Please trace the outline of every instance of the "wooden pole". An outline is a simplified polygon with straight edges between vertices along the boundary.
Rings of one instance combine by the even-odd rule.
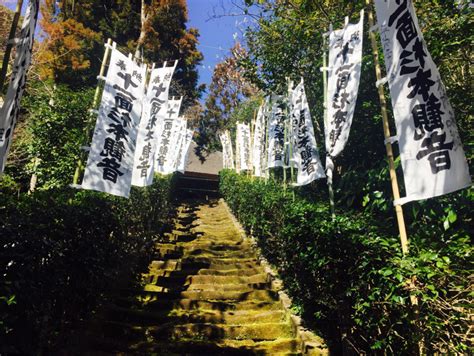
[[[293,83],[289,77],[287,79],[288,88],[288,92],[287,94],[289,99],[288,102],[289,102],[288,109],[288,114],[290,122],[289,130],[291,138],[290,137],[289,146],[289,154],[290,158],[289,162],[290,168],[290,183],[293,184],[294,182],[294,168],[291,161],[291,158],[293,158],[293,141],[292,139],[294,134],[292,126],[291,111],[292,113],[291,100],[291,96],[293,88]],[[296,190],[292,189],[292,197],[293,203],[295,200],[295,191]]]
[[[267,108],[268,110],[268,106],[267,105],[264,112],[266,113],[265,128],[266,135],[265,140],[265,154],[264,156],[266,160],[265,169],[265,183],[267,183],[269,179],[270,174],[270,170],[268,166],[269,156],[269,139],[270,139],[269,135],[270,131],[269,130],[270,122],[271,118],[266,110]],[[264,103],[270,105],[271,105],[271,95],[269,100]]]
[[[282,165],[283,173],[283,186],[285,194],[286,194],[287,182],[287,178],[285,162],[285,158],[284,156],[286,152],[286,148],[285,147],[288,136],[288,126],[287,128],[288,115],[285,116],[287,116],[284,121],[284,138],[283,143],[284,141],[283,152],[283,167]]]
[[[391,136],[388,120],[387,107],[384,91],[383,84],[378,86],[378,93],[381,106],[381,112],[382,116],[386,150],[389,163],[389,169],[393,196],[395,201],[400,198],[399,188],[396,173],[394,161],[393,150],[391,144],[388,140]],[[395,208],[403,256],[408,255],[409,247],[408,238],[403,213],[402,205],[395,204]],[[371,42],[377,82],[382,79],[382,74],[379,61],[377,39],[376,41],[375,32],[369,31]],[[414,309],[416,324],[418,324],[419,306],[419,302],[417,296],[410,292],[410,302]],[[368,7],[368,21],[370,29],[374,28],[374,21],[373,12],[370,5],[370,0],[366,0],[366,4]],[[424,354],[424,341],[423,339],[418,342],[418,352],[420,355]],[[411,288],[414,286],[413,277],[407,281],[407,285]]]
[[[383,85],[379,85],[377,88],[381,107],[381,111],[383,123],[384,136],[386,140],[385,146],[389,163],[389,167],[391,183],[394,200],[397,201],[400,197],[399,188],[396,174],[393,151],[391,144],[388,140],[391,136],[388,120],[387,107]],[[402,205],[395,205],[395,208],[403,255],[407,255],[409,250],[407,233],[403,213]],[[375,32],[369,31],[369,34],[371,42],[377,82],[382,79],[382,74],[379,60],[377,40],[376,41]],[[372,10],[370,7],[370,0],[366,0],[366,3],[369,8],[368,15],[369,28],[373,28],[374,24],[374,19]]]
[[[100,70],[99,74],[99,78],[103,78],[105,73],[106,65],[111,50],[112,44],[112,39],[109,37],[106,47],[102,61]],[[78,160],[77,164],[73,178],[73,184],[76,185],[78,184],[80,173],[84,169],[84,165],[81,156]],[[92,110],[96,109],[99,101],[100,93],[100,79],[99,79],[95,92],[92,105]],[[90,130],[90,125],[91,119],[86,123],[85,132],[88,137]]]
[[[327,56],[326,52],[328,45],[327,39],[332,31],[332,23],[329,28],[329,32],[327,34],[323,34],[323,66],[322,70],[323,74],[324,106],[323,104],[324,112],[324,121],[325,129],[327,130],[329,126],[328,109],[327,104],[328,106],[328,73],[327,75],[328,69],[327,67],[328,63]],[[335,219],[335,205],[334,201],[333,180],[333,174],[334,170],[332,166],[329,170],[326,166],[327,176],[327,180],[329,196],[331,215],[332,219]],[[325,155],[330,155],[327,151]]]
[[[15,37],[16,31],[21,13],[21,9],[23,4],[23,0],[18,0],[16,7],[8,39],[3,59],[2,68],[0,74],[0,91],[2,93],[6,77],[11,51],[14,44],[13,40]]]

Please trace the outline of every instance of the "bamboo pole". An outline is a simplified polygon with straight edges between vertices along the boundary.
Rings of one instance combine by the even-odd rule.
[[[269,129],[271,117],[267,115],[266,116],[265,125],[266,125],[265,130],[266,134],[265,141],[265,154],[264,156],[266,160],[265,169],[265,183],[267,183],[269,179],[270,173],[270,168],[268,167],[269,155],[269,142],[270,138],[269,135],[270,131]],[[265,104],[271,105],[271,95],[270,98]],[[266,105],[265,110],[268,109],[268,105],[267,107]],[[265,113],[268,114],[267,110]],[[271,114],[271,110],[270,108],[270,112]]]
[[[112,44],[112,40],[110,37],[107,42],[106,48],[104,53],[98,78],[103,78],[105,73],[106,65],[111,50]],[[80,173],[84,169],[84,165],[81,156],[78,160],[73,179],[73,184],[76,185],[78,184]],[[95,110],[97,107],[100,95],[100,79],[99,79],[95,92],[92,105],[92,110]],[[88,120],[85,128],[86,134],[88,137],[90,130],[90,126],[91,120]]]
[[[8,39],[3,59],[2,68],[0,74],[0,92],[2,92],[5,82],[11,51],[14,44],[13,40],[15,36],[18,25],[19,20],[23,3],[23,0],[18,0],[16,7]]]
[[[387,104],[385,99],[385,95],[383,85],[379,85],[377,88],[380,102],[383,125],[384,136],[386,140],[385,146],[389,163],[389,167],[391,183],[394,200],[397,201],[400,197],[399,188],[396,174],[393,151],[392,146],[388,139],[391,137],[390,129],[388,121]],[[395,207],[400,238],[403,255],[407,255],[409,250],[408,241],[402,206],[397,204]],[[379,60],[377,40],[376,41],[375,32],[369,31],[369,34],[371,42],[377,82],[382,79],[382,74]],[[374,19],[372,9],[369,7],[368,16],[368,20],[370,28],[373,28],[374,24]],[[370,6],[370,0],[366,0],[366,4]]]
[[[399,188],[395,168],[393,150],[391,144],[388,140],[391,136],[388,120],[387,107],[383,85],[378,85],[378,93],[381,106],[381,112],[382,116],[386,150],[389,163],[389,169],[393,196],[395,201],[400,198]],[[409,250],[409,246],[402,206],[397,204],[396,203],[395,208],[403,256],[408,255]],[[382,74],[379,60],[377,40],[376,41],[375,32],[369,31],[374,61],[377,82],[382,79]],[[417,296],[410,292],[410,302],[414,309],[415,319],[415,323],[418,324],[419,306],[419,302]],[[369,27],[372,29],[374,25],[373,11],[370,5],[370,0],[366,0],[366,4],[368,7],[368,19]],[[418,351],[420,355],[424,354],[424,339],[418,342]],[[407,284],[410,288],[414,287],[414,275],[411,279],[407,280]]]
[[[288,135],[288,126],[287,128],[288,115],[285,116],[287,116],[284,120],[284,131],[283,150],[283,167],[282,165],[283,173],[283,186],[285,194],[286,196],[287,180],[287,174],[286,170],[285,161],[286,148],[285,146],[287,141]]]
[[[327,39],[332,31],[332,23],[329,28],[329,32],[327,34],[323,34],[323,64],[322,73],[323,71],[324,103],[323,107],[324,109],[324,119],[325,129],[329,128],[328,107],[328,92],[328,71],[327,67],[328,63],[327,55],[326,53],[328,45],[328,41]],[[332,219],[335,219],[335,205],[334,201],[333,180],[333,166],[330,169],[331,172],[327,173],[327,180],[329,196],[331,215]],[[326,167],[326,171],[329,172],[328,167]],[[330,155],[327,151],[325,155]]]
[[[292,110],[291,103],[291,95],[293,88],[293,83],[289,77],[287,79],[288,88],[288,92],[287,94],[289,99],[289,103],[288,108],[290,124],[289,128],[291,139],[290,137],[289,146],[289,154],[290,160],[289,158],[290,172],[290,182],[292,185],[295,181],[294,180],[294,168],[292,163],[291,160],[293,157],[293,136],[294,134],[292,124],[291,114]],[[293,187],[292,192],[292,197],[293,203],[295,200],[295,190]]]

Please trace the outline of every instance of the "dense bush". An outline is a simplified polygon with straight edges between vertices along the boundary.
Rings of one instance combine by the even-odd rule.
[[[89,191],[75,191],[71,189],[51,189],[17,197],[9,192],[7,187],[0,191],[0,265],[2,277],[0,284],[0,353],[35,354],[53,347],[59,332],[63,333],[74,322],[86,316],[97,303],[99,296],[117,281],[118,275],[131,272],[139,258],[146,260],[147,249],[156,235],[166,224],[172,209],[172,194],[175,178],[170,176],[155,179],[154,184],[146,189],[133,189],[129,200]]]
[[[253,180],[247,177],[226,171],[221,174],[221,192],[235,214],[247,230],[256,237],[264,255],[276,266],[295,304],[309,324],[316,328],[325,335],[335,353],[340,352],[340,347],[359,353],[373,353],[378,350],[396,354],[416,353],[421,344],[429,354],[436,352],[466,352],[469,346],[469,301],[473,300],[469,292],[469,272],[472,268],[471,261],[472,248],[469,236],[470,220],[468,210],[463,211],[467,220],[465,224],[453,217],[447,227],[444,216],[419,219],[417,225],[410,228],[411,254],[403,258],[396,232],[371,212],[338,211],[335,221],[331,219],[328,204],[309,200],[308,195],[296,195],[295,199],[275,181]],[[416,309],[410,305],[410,293],[418,298],[419,304]],[[472,202],[472,195],[469,191],[459,198]]]

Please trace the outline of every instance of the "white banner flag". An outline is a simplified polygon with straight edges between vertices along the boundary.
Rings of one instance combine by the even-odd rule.
[[[261,105],[258,110],[258,111],[255,123],[253,144],[252,151],[252,156],[254,171],[254,175],[260,177],[264,176],[265,171],[264,162],[265,158],[264,154],[265,148],[265,129],[266,127],[265,122],[264,107],[265,106]]]
[[[173,67],[166,67],[156,68],[152,70],[144,103],[137,140],[137,147],[135,152],[133,176],[132,177],[132,185],[139,186],[148,186],[152,184],[154,172],[154,158],[158,134],[159,124],[166,115],[168,108],[168,95],[170,82],[177,63],[175,60]]]
[[[170,152],[168,152],[176,147],[171,146],[171,142],[175,120],[177,119],[179,114],[182,101],[182,97],[179,99],[170,99],[168,102],[168,108],[165,118],[160,126],[157,143],[157,147],[155,157],[155,171],[159,173],[166,174],[170,173],[168,167],[169,158]]]
[[[284,140],[285,122],[285,99],[283,96],[275,95],[271,97],[271,107],[272,107],[270,115],[268,131],[268,161],[267,168],[283,167],[284,163],[284,154],[285,144]]]
[[[239,149],[239,168],[242,172],[242,170],[249,170],[251,165],[250,154],[250,128],[248,124],[242,123],[237,123],[237,136],[236,134],[237,145]]]
[[[146,65],[140,66],[129,57],[124,55],[114,48],[112,52],[109,66],[93,138],[82,185],[83,188],[105,192],[119,196],[128,197],[130,192],[135,148],[143,101],[146,73]]]
[[[396,203],[401,204],[411,201],[429,198],[449,193],[470,186],[471,182],[467,164],[455,121],[454,114],[438,71],[428,51],[419,26],[411,0],[376,0],[375,2],[380,33],[385,59],[387,74],[391,95],[407,196]]]
[[[31,56],[34,42],[34,35],[37,22],[39,7],[39,0],[30,0],[26,10],[18,40],[12,73],[4,103],[0,110],[0,175],[3,174],[12,139],[20,108],[20,102],[26,83],[26,77],[31,60]]]
[[[223,156],[223,168],[226,169],[235,169],[233,154],[232,144],[230,134],[228,130],[225,131],[219,135],[223,151],[222,158]]]
[[[356,24],[348,24],[341,30],[332,31],[329,36],[329,52],[327,109],[328,118],[325,127],[325,142],[327,154],[333,158],[339,155],[344,148],[347,142],[354,113],[358,90],[361,70],[364,10],[360,14],[360,21]]]
[[[177,171],[180,152],[182,146],[186,137],[187,131],[187,123],[186,119],[180,117],[174,120],[173,127],[170,143],[170,147],[174,147],[174,149],[169,149],[168,153],[165,165],[166,165],[166,172],[171,173]]]
[[[295,138],[295,144],[294,149],[297,154],[296,163],[298,170],[297,183],[294,185],[306,185],[317,179],[325,177],[324,171],[319,156],[314,133],[313,125],[305,92],[303,78],[300,83],[297,85],[292,94],[291,102],[292,112],[291,116],[293,129],[293,134]]]
[[[178,156],[178,160],[177,171],[183,173],[185,172],[187,162],[189,154],[189,150],[194,133],[194,130],[188,129],[186,129],[186,134],[184,138],[183,143],[181,146],[180,151]]]

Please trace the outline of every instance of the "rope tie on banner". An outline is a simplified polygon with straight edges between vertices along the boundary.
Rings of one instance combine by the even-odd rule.
[[[381,78],[382,79],[376,81],[375,85],[378,89],[379,86],[383,85],[388,82],[388,78],[386,77],[385,77]]]
[[[22,44],[30,39],[27,38],[13,38],[9,40],[8,39],[7,44],[12,45],[16,45],[20,43],[22,43]]]
[[[391,143],[389,144],[394,144],[394,143],[399,141],[399,135],[394,135],[396,136],[391,136],[385,139],[384,140],[384,144]]]
[[[69,184],[69,187],[75,189],[82,189],[82,185],[78,184]]]
[[[106,77],[104,76],[99,75],[96,77],[97,79],[98,80],[106,81]]]
[[[408,197],[404,197],[397,199],[394,200],[393,203],[394,206],[401,206],[416,199],[416,197],[412,197],[406,196]]]
[[[330,68],[328,67],[321,67],[319,68],[320,72],[328,71],[327,72],[331,71],[330,70]]]
[[[91,146],[81,146],[80,149],[86,152],[89,152],[91,148],[89,147]]]
[[[115,43],[117,42],[112,42],[112,44],[106,43],[104,45],[105,48],[112,50],[112,49],[116,49],[117,44]]]
[[[92,114],[98,115],[99,111],[95,109],[89,109],[88,112]]]

